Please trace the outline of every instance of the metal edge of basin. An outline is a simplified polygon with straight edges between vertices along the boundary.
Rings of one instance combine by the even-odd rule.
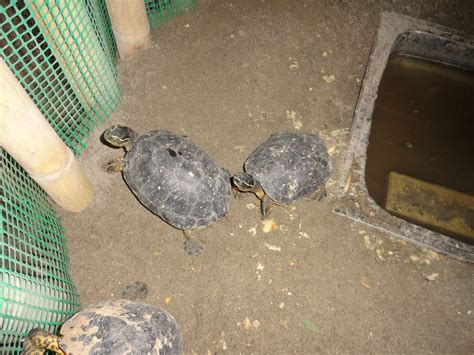
[[[391,233],[395,236],[463,261],[474,263],[474,246],[411,223],[390,214],[379,206],[368,193],[365,181],[366,153],[369,142],[372,115],[380,82],[390,55],[401,53],[423,58],[438,59],[453,65],[472,69],[474,65],[465,54],[474,52],[474,38],[458,31],[425,21],[389,12],[382,12],[378,29],[369,58],[350,130],[347,149],[339,170],[340,174],[337,190],[337,194],[340,202],[333,211],[349,218]],[[416,40],[420,36],[432,36],[434,40],[431,46],[427,46],[422,51],[418,45],[411,46],[409,41],[404,41],[404,36],[409,36],[413,33]],[[453,48],[460,50],[465,55],[460,55],[458,60],[449,58]]]

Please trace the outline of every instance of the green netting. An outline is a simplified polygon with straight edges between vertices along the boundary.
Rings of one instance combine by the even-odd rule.
[[[77,154],[82,151],[93,128],[96,124],[110,115],[120,102],[120,93],[114,61],[116,49],[104,0],[88,0],[66,1],[38,0],[16,1],[1,0],[0,23],[2,34],[0,41],[0,54],[38,107],[65,143]]]
[[[117,53],[117,49],[116,44],[109,17],[105,3],[105,0],[86,0],[87,7],[90,18],[103,50],[105,51],[107,58],[115,58]]]
[[[2,237],[0,243],[0,353],[19,353],[22,338],[35,326],[55,332],[59,326],[77,310],[79,306],[77,293],[70,276],[68,255],[62,227],[58,218],[44,191],[28,175],[13,158],[12,158],[0,147],[0,229]]]
[[[196,0],[145,0],[147,14],[151,28],[155,28],[175,17],[194,11],[196,4]]]
[[[114,60],[117,51],[104,0],[85,0],[69,1],[35,0],[17,1],[0,0],[0,54],[40,110],[66,144],[77,154],[82,151],[94,126],[109,115],[118,105],[121,99]],[[68,256],[60,222],[45,193],[9,155],[0,146],[0,249],[0,353],[19,353],[22,339],[31,328],[39,327],[53,332],[79,308],[78,297],[70,276]]]

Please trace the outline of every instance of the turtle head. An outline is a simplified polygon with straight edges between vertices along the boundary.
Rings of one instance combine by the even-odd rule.
[[[60,337],[39,328],[34,328],[29,332],[28,336],[25,340],[23,345],[23,349],[25,353],[37,353],[34,351],[42,351],[44,352],[48,350],[56,354],[61,354],[66,355],[66,352],[60,348],[59,341]]]
[[[106,130],[103,135],[104,140],[112,146],[119,148],[123,148],[127,151],[129,151],[135,140],[138,135],[135,131],[127,127],[119,125],[114,125]]]
[[[259,185],[252,175],[249,174],[244,172],[242,172],[232,176],[232,183],[239,191],[244,192],[254,192],[255,190]]]

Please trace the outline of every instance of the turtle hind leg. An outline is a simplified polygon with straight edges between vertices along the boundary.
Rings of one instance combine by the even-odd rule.
[[[317,188],[311,196],[313,200],[315,200],[320,201],[326,197],[327,197],[327,191],[325,187],[326,186],[321,186]]]
[[[198,256],[202,255],[202,254],[204,250],[204,244],[202,240],[196,239],[191,232],[192,231],[187,230],[183,230],[184,236],[185,236],[184,247],[184,251],[189,255],[193,255]]]
[[[124,168],[124,161],[123,157],[118,157],[111,160],[110,160],[103,165],[103,170],[107,172],[107,173],[122,172]]]

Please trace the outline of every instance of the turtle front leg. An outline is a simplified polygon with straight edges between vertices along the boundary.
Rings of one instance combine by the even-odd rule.
[[[260,208],[261,206],[261,216],[262,220],[268,219],[266,218],[269,217],[271,209],[273,202],[269,196],[261,189],[259,191],[255,192],[256,195],[259,199],[261,203]]]
[[[124,161],[123,157],[118,157],[111,160],[104,164],[103,168],[107,173],[122,172],[124,168]]]
[[[202,255],[204,249],[204,245],[203,241],[200,240],[195,237],[190,230],[183,230],[183,231],[185,238],[184,247],[184,251],[189,255],[194,255],[198,256]]]
[[[261,200],[261,208],[262,220],[268,219],[266,218],[269,217],[272,205],[273,205],[273,201],[265,194]]]
[[[244,193],[240,191],[237,188],[233,187],[232,188],[232,194],[234,199],[241,199],[243,198],[242,194]]]

